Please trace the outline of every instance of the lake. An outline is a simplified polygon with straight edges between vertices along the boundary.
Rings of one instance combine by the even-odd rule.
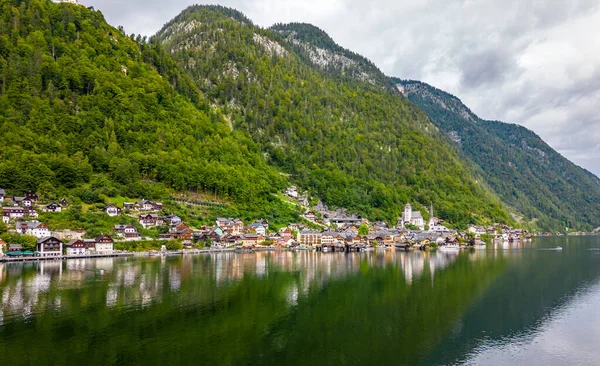
[[[64,261],[0,264],[0,361],[2,365],[155,365],[203,364],[218,365],[364,365],[368,364],[475,365],[599,365],[600,316],[600,237],[537,238],[533,243],[504,245],[457,253],[380,251],[361,253],[267,252],[241,254],[223,253],[169,257],[80,259]],[[562,245],[563,251],[548,250]]]

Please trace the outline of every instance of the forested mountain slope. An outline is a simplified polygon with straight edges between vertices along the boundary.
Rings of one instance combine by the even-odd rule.
[[[328,76],[337,77],[343,77],[347,79],[355,79],[379,86],[385,89],[390,88],[387,78],[372,62],[362,56],[343,48],[334,42],[329,35],[319,28],[313,25],[304,23],[293,23],[283,24],[279,23],[269,28],[274,32],[278,33],[284,37],[286,42],[291,45],[295,52],[305,61],[324,71]]]
[[[433,122],[456,143],[456,148],[475,163],[487,182],[504,201],[524,215],[524,219],[533,223],[543,229],[564,231],[565,227],[574,229],[591,230],[600,223],[600,180],[591,173],[575,165],[555,151],[533,132],[519,125],[499,122],[482,120],[471,111],[457,98],[422,82],[402,80],[393,78],[391,82],[401,86],[405,94],[430,117]]]
[[[331,206],[341,206],[368,216],[395,221],[407,200],[423,207],[433,202],[440,216],[459,226],[474,222],[509,222],[510,218],[497,199],[481,184],[477,183],[447,140],[418,108],[406,100],[375,84],[328,75],[311,63],[278,33],[254,26],[241,15],[229,9],[215,6],[194,6],[187,9],[166,25],[152,40],[161,44],[189,74],[204,94],[230,118],[232,129],[246,131],[260,147],[270,163],[289,174],[293,182],[307,189]]]
[[[260,210],[256,215],[269,211],[273,194],[288,186],[288,180],[267,164],[256,144],[243,132],[231,129],[227,120],[202,94],[197,87],[172,59],[158,47],[126,35],[106,23],[101,13],[71,4],[57,4],[44,0],[9,0],[1,2],[0,35],[0,186],[15,195],[30,190],[38,191],[43,198],[54,199],[67,195],[96,197],[100,194],[150,198],[170,187],[179,190],[198,190],[217,194],[247,208]]]

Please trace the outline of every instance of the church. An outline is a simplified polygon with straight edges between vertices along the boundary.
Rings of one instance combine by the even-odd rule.
[[[424,230],[425,223],[422,215],[420,211],[413,211],[410,203],[407,203],[401,218],[399,224],[402,228],[409,224],[417,227],[421,230]]]

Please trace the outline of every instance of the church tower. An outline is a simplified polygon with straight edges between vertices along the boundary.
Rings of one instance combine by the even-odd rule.
[[[410,204],[411,203],[407,203],[405,207],[404,213],[403,217],[404,216],[403,220],[404,222],[408,222],[410,223],[412,219],[412,208]]]
[[[435,222],[433,210],[433,206],[431,203],[430,210],[430,216],[428,225],[429,227],[429,231],[432,231],[432,229],[435,225]]]

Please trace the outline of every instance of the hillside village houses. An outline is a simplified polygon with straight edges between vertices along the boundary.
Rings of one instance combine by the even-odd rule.
[[[131,241],[132,240],[139,240],[141,237],[136,227],[130,224],[123,225],[119,224],[121,225],[116,225],[111,229],[116,232],[117,232],[117,235],[122,239]]]
[[[57,213],[62,211],[62,206],[54,202],[46,206],[45,207],[43,210],[45,212],[52,212]]]
[[[164,224],[164,218],[158,215],[154,214],[143,214],[139,216],[139,222],[142,226],[144,228],[148,228],[152,227],[161,226]]]
[[[105,211],[109,216],[114,217],[121,215],[121,209],[115,206],[114,204],[110,203],[106,206]]]
[[[224,233],[232,235],[238,235],[243,232],[244,225],[243,221],[239,219],[227,218],[217,218],[216,223],[217,227],[219,227]]]
[[[16,232],[21,234],[34,236],[39,239],[46,237],[52,236],[52,233],[47,225],[41,222],[37,221],[30,221],[28,222],[16,222],[15,227]]]

